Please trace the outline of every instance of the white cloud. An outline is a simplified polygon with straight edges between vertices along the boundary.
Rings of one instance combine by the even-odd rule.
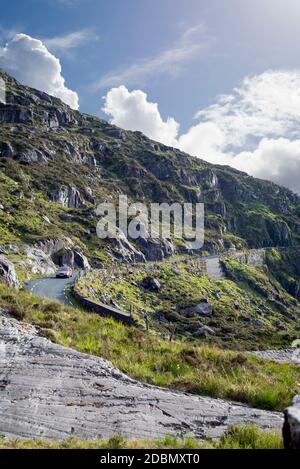
[[[2,49],[0,46],[0,66],[20,81],[25,84],[48,93],[51,95],[59,98],[74,109],[78,109],[79,105],[79,99],[77,93],[66,87],[65,80],[62,75],[61,65],[59,59],[49,52],[43,42],[24,34],[16,34]]]
[[[300,183],[299,179],[300,171],[300,139],[292,141],[285,138],[272,139],[264,138],[259,143],[256,149],[252,152],[243,152],[232,158],[231,165],[237,168],[264,179],[268,179],[279,184],[290,188],[296,192],[300,193]]]
[[[165,123],[160,114],[157,104],[149,103],[146,94],[139,90],[130,92],[123,86],[108,92],[103,110],[112,117],[115,124],[130,130],[140,130],[150,137],[164,143],[176,146],[190,154],[216,164],[225,164],[247,172],[254,176],[270,180],[288,187],[300,194],[300,71],[274,71],[270,70],[258,75],[245,78],[241,85],[233,90],[232,94],[218,96],[214,104],[198,112],[195,117],[199,121],[184,134],[179,135],[179,124],[170,117]]]
[[[124,85],[135,85],[147,82],[150,79],[158,74],[176,75],[181,72],[185,64],[202,55],[209,49],[213,37],[208,37],[202,23],[186,30],[174,45],[155,56],[144,59],[130,65],[126,68],[112,71],[102,77],[100,81],[95,85],[95,89]]]
[[[198,124],[191,127],[187,133],[179,138],[178,144],[181,149],[195,156],[200,156],[213,163],[226,164],[237,168],[257,177],[268,179],[291,188],[300,193],[300,182],[298,178],[300,167],[300,71],[274,71],[270,70],[258,75],[245,78],[240,87],[234,89],[232,94],[219,96],[214,104],[198,112],[195,117],[199,119]],[[206,130],[214,128],[214,132]]]
[[[53,51],[57,51],[64,52],[69,51],[85,44],[91,41],[98,41],[99,37],[93,29],[84,29],[75,31],[65,35],[56,37],[48,38],[43,39],[43,43],[47,46],[46,47]]]
[[[152,139],[159,141],[167,145],[175,145],[179,128],[179,124],[171,117],[164,122],[159,112],[157,103],[152,103],[147,100],[147,94],[140,90],[135,90],[131,92],[124,86],[111,89],[104,98],[105,100],[103,111],[112,118],[110,122],[127,130],[138,130],[142,132]]]

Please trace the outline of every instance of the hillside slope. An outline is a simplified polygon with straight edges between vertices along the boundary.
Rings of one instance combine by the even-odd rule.
[[[7,90],[6,104],[0,104],[0,276],[14,286],[33,276],[53,275],[58,264],[71,264],[82,268],[105,269],[107,288],[95,276],[95,271],[82,287],[84,293],[103,301],[116,302],[128,311],[132,305],[143,328],[145,313],[149,315],[151,327],[164,334],[176,333],[197,341],[208,341],[222,346],[242,349],[287,346],[298,337],[300,329],[299,294],[300,236],[300,197],[289,190],[267,181],[256,179],[229,167],[213,165],[151,140],[138,132],[124,131],[98,118],[72,110],[58,99],[20,84],[0,69],[0,77],[5,81]],[[94,209],[103,201],[116,202],[120,193],[126,194],[131,202],[182,202],[205,202],[205,245],[198,254],[207,255],[235,248],[288,247],[292,249],[285,254],[275,251],[269,255],[265,265],[254,267],[225,262],[226,278],[218,282],[210,281],[200,265],[186,265],[186,258],[190,250],[185,240],[167,239],[138,239],[135,243],[122,238],[109,241],[100,240],[96,235],[97,217]],[[146,261],[162,262],[153,270],[162,287],[161,293],[149,292],[140,283],[146,275],[143,269],[150,267]],[[118,273],[112,277],[106,267],[116,268],[116,261],[137,262],[144,266],[124,280]],[[212,308],[210,314],[203,317],[195,308],[200,301],[208,301]],[[176,263],[168,266],[168,258]]]
[[[200,159],[190,157],[180,151],[152,141],[140,133],[121,130],[100,119],[73,111],[59,100],[39,91],[21,85],[1,70],[0,75],[7,84],[7,105],[0,104],[0,223],[1,244],[32,244],[49,239],[71,240],[90,257],[95,267],[105,259],[101,244],[95,234],[96,219],[93,210],[97,203],[107,200],[115,200],[119,193],[127,194],[131,201],[154,202],[204,202],[206,211],[206,229],[205,250],[211,252],[222,250],[233,246],[240,247],[283,246],[300,243],[300,198],[289,190],[269,182],[256,179],[231,168],[212,165]],[[137,246],[138,252],[153,260],[160,260],[173,252],[175,246],[163,245],[157,249],[151,242]],[[118,257],[141,261],[141,256],[126,246],[112,245],[104,248]],[[59,248],[46,245],[42,249],[52,253]],[[185,252],[184,242],[176,247]]]

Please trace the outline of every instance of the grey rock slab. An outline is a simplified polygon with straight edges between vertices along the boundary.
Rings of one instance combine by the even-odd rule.
[[[103,359],[80,353],[52,343],[45,338],[40,337],[34,327],[21,323],[2,313],[0,317],[0,434],[12,437],[32,438],[63,439],[71,435],[81,438],[107,438],[117,434],[127,438],[146,438],[151,439],[168,435],[186,436],[190,435],[201,439],[205,437],[218,438],[231,425],[254,423],[263,429],[280,429],[283,421],[280,413],[255,409],[238,403],[166,390],[148,385],[144,385],[129,378]]]
[[[300,364],[300,349],[295,349],[291,348],[291,349],[266,350],[264,351],[254,351],[250,353],[252,354],[263,359],[267,359],[281,363],[283,363]]]

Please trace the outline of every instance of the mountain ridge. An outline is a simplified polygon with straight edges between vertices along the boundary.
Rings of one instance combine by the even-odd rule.
[[[46,206],[51,201],[53,207],[76,211],[93,220],[89,229],[94,230],[95,225],[92,210],[96,204],[108,198],[115,201],[119,192],[127,194],[132,201],[159,202],[204,202],[206,210],[206,239],[204,251],[213,253],[232,247],[258,247],[300,244],[300,197],[289,189],[255,178],[228,166],[213,165],[175,149],[153,141],[139,132],[125,131],[105,121],[71,109],[59,99],[20,84],[1,70],[0,75],[7,84],[7,104],[0,104],[0,117],[1,131],[0,152],[1,172],[14,180],[19,177],[19,185],[29,192],[36,191],[41,195]],[[42,232],[36,236],[38,241],[44,239]],[[184,250],[184,244],[173,249]],[[17,234],[24,238],[24,232]],[[84,248],[87,254],[89,249]]]
[[[297,338],[299,327],[298,314],[300,287],[300,198],[290,190],[270,182],[257,179],[231,168],[211,164],[149,139],[141,133],[122,130],[101,119],[72,110],[58,99],[18,83],[14,78],[2,73],[7,89],[7,104],[0,104],[0,270],[5,282],[17,285],[33,277],[53,276],[58,265],[67,264],[83,269],[92,268],[91,278],[81,279],[83,293],[92,299],[122,306],[127,313],[132,305],[140,325],[144,327],[144,312],[148,313],[150,327],[160,333],[172,335],[176,324],[176,334],[198,341],[212,342],[223,347],[247,349],[288,345]],[[119,194],[126,194],[130,203],[142,202],[148,205],[153,202],[205,203],[205,241],[202,250],[192,251],[185,240],[140,238],[132,242],[121,235],[116,239],[102,240],[97,237],[96,227],[99,220],[95,210],[98,204],[105,201],[118,203]],[[294,252],[268,251],[265,262],[257,268],[232,259],[223,259],[226,278],[215,281],[207,277],[202,260],[207,255],[265,247],[292,247]],[[144,288],[152,274],[162,287],[158,292],[152,292]],[[117,266],[125,264],[139,263],[138,269],[121,272]],[[198,315],[203,301],[209,303],[209,316]],[[106,277],[101,280],[101,271]]]

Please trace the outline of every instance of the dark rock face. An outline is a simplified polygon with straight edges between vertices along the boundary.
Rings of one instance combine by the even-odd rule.
[[[88,260],[85,255],[84,255],[79,251],[75,249],[64,248],[59,251],[56,251],[52,256],[52,258],[56,264],[61,265],[66,265],[75,268],[86,270],[90,270],[90,265]]]
[[[14,264],[5,257],[2,255],[0,255],[0,277],[4,283],[13,287],[18,288],[20,287],[20,283],[17,276],[15,269]]]
[[[32,118],[33,118],[33,114],[31,110],[29,109],[14,108],[12,107],[8,108],[1,106],[0,109],[0,123],[17,123],[24,124],[33,123]]]
[[[131,439],[151,439],[171,435],[179,437],[192,436],[199,439],[220,437],[229,426],[254,423],[262,429],[277,430],[281,428],[283,420],[280,413],[254,409],[244,405],[224,400],[181,393],[141,384],[127,377],[103,359],[83,354],[54,344],[39,336],[33,327],[19,323],[1,313],[0,318],[0,381],[1,385],[0,434],[10,437],[58,439],[64,439],[71,436],[83,439],[100,438],[109,438],[116,435]]]
[[[285,409],[284,416],[283,434],[284,444],[285,449],[300,449],[300,394],[294,398],[291,406]]]
[[[141,283],[141,286],[147,290],[149,290],[155,292],[159,292],[161,289],[161,285],[159,281],[153,277],[147,276],[146,279],[145,277]]]
[[[172,256],[175,250],[173,243],[169,240],[165,239],[141,238],[139,238],[135,241],[145,256],[147,260],[152,261],[160,261],[167,257]]]
[[[86,256],[84,256],[81,252],[74,250],[74,261],[75,265],[84,270],[88,270],[90,269],[90,265],[88,260]]]
[[[11,158],[13,157],[15,152],[14,151],[12,144],[3,142],[5,143],[2,144],[2,149],[1,153],[3,157]]]

